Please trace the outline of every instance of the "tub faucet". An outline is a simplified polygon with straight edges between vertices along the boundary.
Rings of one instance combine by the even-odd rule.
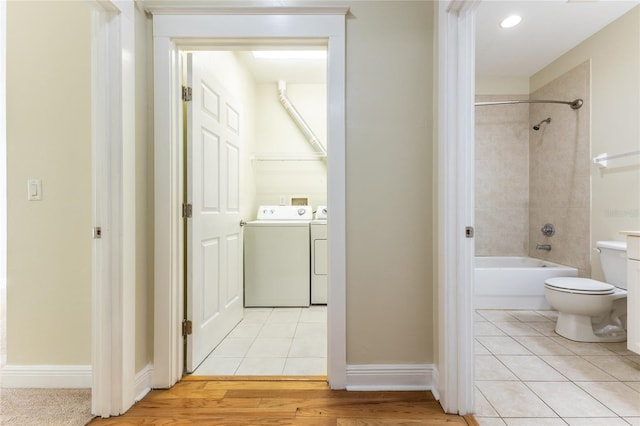
[[[551,245],[549,244],[537,244],[536,246],[536,250],[542,250],[551,251]]]

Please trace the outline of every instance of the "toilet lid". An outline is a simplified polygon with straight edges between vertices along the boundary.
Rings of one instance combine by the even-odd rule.
[[[615,286],[602,282],[586,278],[566,277],[558,277],[545,280],[545,286],[546,286],[555,290],[573,293],[600,295],[612,294],[615,290]]]

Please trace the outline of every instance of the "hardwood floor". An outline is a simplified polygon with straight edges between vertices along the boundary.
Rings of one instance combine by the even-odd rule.
[[[476,424],[472,417],[468,417],[469,423],[463,417],[445,414],[430,392],[422,391],[382,392],[354,392],[329,390],[325,377],[223,377],[189,376],[169,390],[154,390],[122,416],[106,419],[94,419],[89,425],[243,425],[334,425],[339,426],[392,425],[431,425]]]

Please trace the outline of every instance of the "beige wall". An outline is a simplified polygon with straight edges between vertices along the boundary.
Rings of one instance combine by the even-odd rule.
[[[347,21],[347,90],[346,95],[347,139],[347,235],[347,364],[428,363],[433,362],[433,250],[432,239],[433,179],[432,174],[433,132],[433,4],[429,2],[352,2]]]
[[[151,119],[153,102],[152,32],[151,21],[140,7],[136,4],[135,20],[135,115],[136,149],[135,153],[136,183],[136,282],[135,327],[136,343],[135,368],[137,373],[153,360],[153,304],[154,214],[153,210],[154,202],[153,181],[154,177],[153,160],[153,123]]]
[[[480,256],[527,256],[529,243],[529,128],[529,104],[518,104],[507,106],[503,105],[475,107],[475,255]],[[496,101],[508,99],[527,99],[529,96],[477,96],[475,101]]]
[[[539,131],[530,130],[530,162],[529,167],[530,183],[529,238],[528,252],[530,256],[577,268],[581,276],[590,276],[589,220],[590,196],[589,184],[590,178],[589,134],[590,122],[590,65],[587,61],[557,78],[531,94],[531,99],[557,99],[564,100],[583,99],[584,104],[582,108],[574,110],[565,105],[555,104],[532,104],[530,108],[530,126],[550,117],[550,124],[542,124]],[[542,234],[541,229],[546,222],[555,225],[555,235],[548,237]],[[535,250],[536,244],[551,244],[552,251]]]
[[[7,6],[7,176],[8,181],[7,244],[8,257],[7,270],[7,363],[17,365],[50,364],[91,365],[91,217],[92,213],[91,130],[90,14],[87,5],[81,2],[23,2],[11,1]],[[32,178],[43,179],[43,201],[27,201],[27,180]]]
[[[640,149],[640,129],[638,117],[640,117],[640,5],[570,51],[536,74],[531,79],[531,87],[534,91],[587,60],[591,59],[591,142],[590,157],[603,153],[616,154]],[[601,170],[595,165],[590,165],[591,189],[591,235],[590,245],[592,248],[597,240],[624,240],[618,231],[632,229],[640,229],[640,169],[637,156],[628,166],[617,167]],[[594,278],[603,279],[597,256],[591,253],[592,274]]]
[[[347,20],[347,359],[348,364],[399,363],[427,363],[433,361],[432,178],[433,57],[432,46],[433,4],[429,2],[371,2],[345,3],[352,8]],[[8,362],[14,364],[91,364],[91,243],[90,42],[89,11],[83,3],[9,2],[8,79],[8,178],[9,182],[8,241]],[[152,136],[149,122],[142,124],[151,104],[150,86],[139,66],[136,85],[138,119],[136,153],[137,198],[137,209],[136,370],[142,369],[151,359],[152,270],[143,266],[153,256],[150,224],[140,226],[148,217],[153,195],[150,183],[152,146],[145,144]],[[43,178],[45,201],[26,202],[26,179]],[[138,33],[137,47],[145,49],[147,68],[150,64],[150,40]],[[53,15],[70,17],[63,21],[49,19]],[[143,18],[139,14],[135,22],[141,28]],[[143,63],[142,52],[138,52],[137,65]],[[32,258],[40,263],[33,268]]]

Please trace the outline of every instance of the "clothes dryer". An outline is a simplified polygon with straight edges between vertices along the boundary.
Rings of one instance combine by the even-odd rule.
[[[327,304],[328,296],[328,249],[327,226],[327,206],[318,206],[310,225],[311,247],[311,304]]]

